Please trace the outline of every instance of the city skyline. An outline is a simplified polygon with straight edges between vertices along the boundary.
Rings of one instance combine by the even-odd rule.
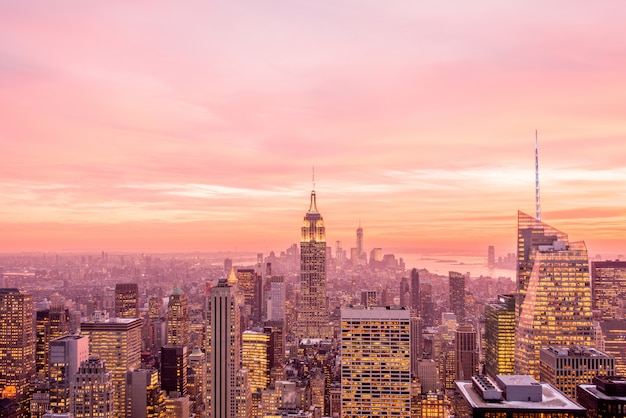
[[[626,40],[621,36],[626,4],[608,1],[601,7],[586,2],[520,3],[475,2],[470,5],[362,2],[315,4],[282,1],[182,6],[162,2],[127,4],[38,4],[26,2],[0,2],[0,40],[0,71],[0,112],[5,115],[0,134],[4,158],[0,170],[0,251],[278,251],[298,241],[298,230],[308,205],[313,165],[319,209],[324,214],[329,247],[341,240],[344,250],[356,246],[356,228],[363,226],[365,252],[377,246],[396,253],[439,251],[486,255],[488,245],[495,245],[498,256],[515,250],[517,210],[534,211],[534,133],[538,128],[542,219],[578,240],[586,241],[590,254],[623,254],[626,212],[623,98],[626,87]]]

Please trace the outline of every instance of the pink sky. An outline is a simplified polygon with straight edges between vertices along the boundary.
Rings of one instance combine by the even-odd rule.
[[[434,250],[486,254],[486,245],[495,244],[497,253],[514,252],[516,210],[534,213],[534,130],[539,129],[543,220],[578,240],[585,240],[592,253],[626,253],[626,3],[622,1],[590,2],[586,1],[520,2],[478,1],[451,5],[438,2],[394,1],[268,1],[230,2],[55,2],[0,1],[0,251],[123,250],[149,251],[172,250],[281,250],[299,240],[299,229],[310,199],[311,169],[315,165],[318,205],[327,225],[327,241],[349,248],[355,245],[355,230],[361,219],[367,250],[377,247],[400,252]]]

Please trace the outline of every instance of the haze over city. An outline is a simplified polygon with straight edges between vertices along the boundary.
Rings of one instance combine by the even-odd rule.
[[[365,231],[365,248],[379,247],[400,252],[448,251],[484,255],[489,244],[502,253],[515,251],[517,209],[534,214],[534,177],[535,129],[539,134],[542,219],[577,240],[585,240],[591,253],[623,253],[626,229],[625,148],[626,47],[624,2],[475,2],[454,5],[408,1],[388,3],[375,1],[313,2],[294,1],[196,2],[184,5],[167,2],[58,2],[4,1],[0,3],[0,140],[0,251],[84,251],[113,249],[137,251],[263,251],[285,248],[298,240],[303,215],[308,210],[313,165],[318,208],[324,215],[329,245],[340,239],[349,249],[360,221]]]

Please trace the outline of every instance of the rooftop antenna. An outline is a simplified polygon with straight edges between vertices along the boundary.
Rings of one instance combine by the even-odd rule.
[[[315,189],[315,175],[314,164],[312,167],[312,186],[314,192]]]
[[[535,159],[535,164],[536,172],[535,170],[536,178],[536,182],[535,186],[536,190],[536,220],[541,221],[540,195],[539,175],[538,142],[538,134],[536,129],[536,136]]]

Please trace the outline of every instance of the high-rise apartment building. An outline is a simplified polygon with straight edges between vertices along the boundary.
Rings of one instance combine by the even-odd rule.
[[[71,395],[70,411],[75,418],[92,418],[96,417],[107,418],[112,418],[125,415],[121,415],[116,412],[116,406],[114,402],[114,388],[112,372],[107,369],[105,360],[101,359],[96,355],[82,362],[72,382],[70,391]]]
[[[316,206],[316,195],[314,190],[311,194],[310,207],[304,218],[301,230],[300,253],[300,275],[301,279],[300,290],[300,302],[298,308],[298,316],[297,337],[301,339],[306,338],[325,338],[330,337],[329,316],[326,298],[326,242],[324,221]]]
[[[0,293],[0,398],[10,398],[19,403],[23,402],[27,395],[29,382],[35,371],[35,363],[33,319],[33,307],[32,296],[15,288],[1,288]]]
[[[115,288],[114,300],[115,317],[122,318],[139,318],[139,305],[138,301],[139,293],[137,283],[116,283]]]
[[[494,377],[499,374],[515,374],[514,358],[515,342],[515,295],[498,295],[497,302],[485,305],[485,347],[484,352],[485,374]]]
[[[208,418],[233,417],[237,410],[237,399],[236,395],[237,375],[240,364],[240,313],[236,277],[228,280],[222,279],[210,289],[205,310],[206,314],[206,341],[205,348],[207,356],[208,386],[207,406]]]
[[[410,313],[407,308],[395,307],[350,308],[341,308],[341,353],[342,417],[349,418],[368,416],[380,416],[411,417],[411,402]]]
[[[626,304],[626,261],[597,261],[592,263],[592,272],[591,276],[592,282],[592,296],[593,302],[592,309],[600,312],[600,317],[602,320],[619,319],[624,319],[623,309],[619,309]]]
[[[167,345],[189,346],[189,323],[190,319],[189,310],[189,305],[187,296],[180,287],[176,287],[170,296],[168,304],[167,329]]]
[[[51,410],[57,413],[69,412],[70,404],[70,385],[80,366],[83,362],[89,359],[89,344],[88,337],[83,335],[68,335],[50,341],[49,396],[49,405]]]
[[[455,332],[455,350],[456,356],[455,361],[456,365],[455,370],[455,380],[468,380],[478,373],[478,354],[476,332],[473,326],[469,325],[460,325]]]
[[[578,385],[585,384],[590,384],[595,376],[611,376],[615,375],[615,359],[605,353],[590,347],[579,347],[575,346],[561,347],[550,346],[541,349],[540,356],[540,375],[541,381],[550,383],[570,398],[576,400],[576,389]]]
[[[591,346],[593,334],[588,254],[584,242],[569,243],[566,235],[560,232],[553,242],[547,243],[547,234],[540,234],[542,244],[533,245],[528,257],[532,265],[524,290],[523,301],[520,307],[516,337],[515,364],[517,373],[539,378],[539,359],[540,349],[551,345],[562,346],[572,345]],[[543,223],[539,222],[543,231],[553,229]],[[535,238],[531,231],[522,231],[519,235],[528,235]],[[524,250],[524,246],[520,246],[520,251]],[[522,256],[519,265],[523,264]]]
[[[123,418],[127,417],[126,386],[126,374],[129,369],[138,368],[141,361],[141,334],[142,320],[138,318],[109,318],[95,316],[92,320],[81,324],[82,334],[89,336],[89,349],[91,355],[95,355],[106,362],[107,370],[111,370],[114,393],[115,411],[115,418]]]
[[[458,324],[463,324],[465,320],[465,276],[461,273],[450,271],[449,274],[449,288],[450,292],[449,299],[450,312],[453,312],[456,316]]]
[[[603,344],[603,351],[615,358],[615,363],[616,375],[621,376],[626,376],[626,319],[612,319],[599,322]]]

